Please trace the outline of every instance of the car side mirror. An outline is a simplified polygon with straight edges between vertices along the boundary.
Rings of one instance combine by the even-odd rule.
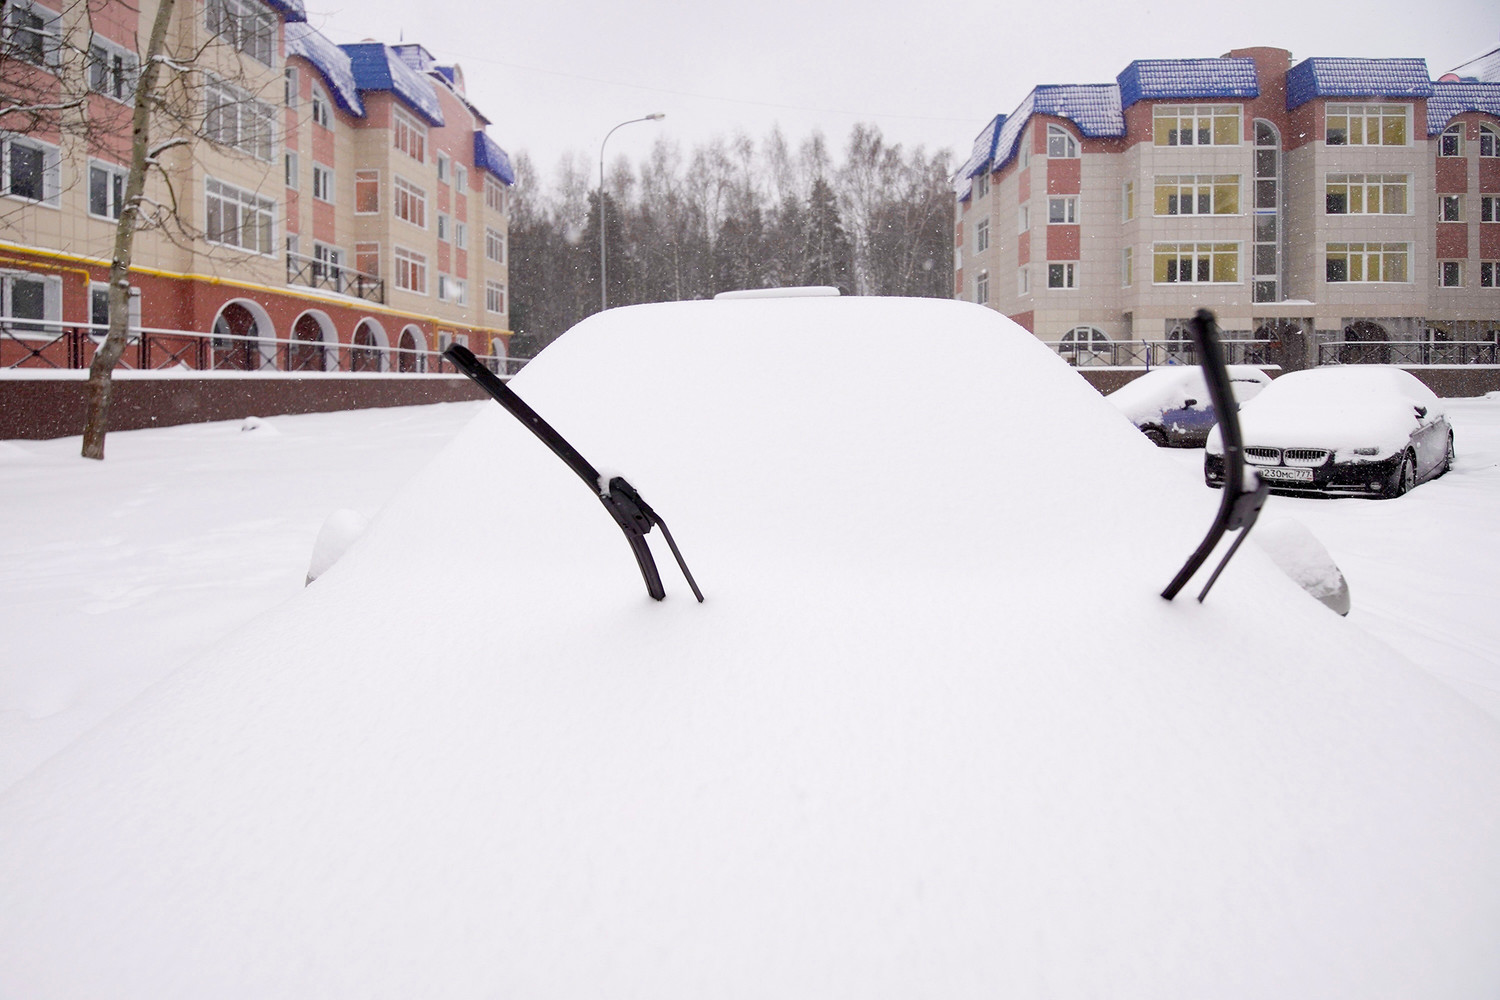
[[[1189,398],[1184,400],[1184,407],[1192,407],[1197,405],[1198,401],[1194,398]]]
[[[1417,418],[1422,418],[1426,416],[1428,412],[1427,408],[1423,406],[1415,406],[1414,411]]]

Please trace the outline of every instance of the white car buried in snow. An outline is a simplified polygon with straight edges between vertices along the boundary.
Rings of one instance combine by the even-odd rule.
[[[510,384],[590,461],[619,470],[668,521],[707,599],[699,605],[665,557],[666,600],[648,599],[617,527],[564,465],[498,405],[473,422],[300,597],[238,632],[0,798],[0,993],[24,996],[1061,997],[1471,996],[1500,994],[1500,724],[1298,589],[1256,546],[1245,546],[1204,603],[1157,596],[1211,520],[1217,498],[1180,474],[1057,356],[996,312],[965,303],[875,297],[694,301],[617,309],[587,320],[550,347]],[[756,363],[767,336],[795,352],[795,364]]]

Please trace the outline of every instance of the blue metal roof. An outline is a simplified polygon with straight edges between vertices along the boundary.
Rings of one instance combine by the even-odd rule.
[[[1455,115],[1468,111],[1477,111],[1500,117],[1500,82],[1492,83],[1467,82],[1455,83],[1436,82],[1432,86],[1433,93],[1427,103],[1427,135],[1440,134]]]
[[[1306,59],[1292,68],[1287,75],[1287,109],[1294,109],[1316,98],[1381,98],[1414,99],[1432,96],[1432,86],[1424,59],[1395,58],[1391,59],[1318,57]]]
[[[266,5],[276,11],[287,22],[303,22],[307,20],[305,9],[302,0],[262,0]]]
[[[287,24],[285,31],[287,56],[301,56],[314,65],[327,83],[334,100],[342,110],[357,117],[364,117],[364,109],[359,94],[349,55],[342,49],[305,23]]]
[[[1017,155],[1019,139],[1031,117],[1036,114],[1045,114],[1067,119],[1075,124],[1083,136],[1091,138],[1124,136],[1125,126],[1118,85],[1113,84],[1086,84],[1082,85],[1043,85],[1035,88],[1011,115],[1004,117],[997,136],[991,170],[1000,170]]]
[[[350,57],[353,74],[359,91],[388,91],[393,93],[434,126],[442,126],[444,121],[437,95],[432,82],[424,75],[414,70],[387,46],[381,43],[360,43],[340,46]]]
[[[997,142],[1000,130],[1007,117],[1003,115],[999,115],[990,121],[975,139],[970,158],[960,168],[955,179],[955,192],[961,196],[966,198],[970,179],[992,167]]]
[[[476,168],[488,171],[507,185],[514,185],[516,177],[507,152],[491,139],[482,131],[474,131],[474,163]]]
[[[1142,100],[1193,100],[1258,97],[1260,93],[1254,61],[1248,58],[1200,58],[1180,59],[1137,60],[1128,65],[1117,77],[1121,106],[1127,108]]]

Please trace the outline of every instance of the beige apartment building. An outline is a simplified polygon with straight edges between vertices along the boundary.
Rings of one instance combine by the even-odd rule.
[[[998,116],[982,132],[958,177],[955,295],[999,310],[1081,362],[1139,363],[1142,341],[1159,345],[1156,362],[1187,344],[1186,321],[1201,306],[1214,310],[1229,338],[1270,341],[1271,360],[1295,366],[1332,359],[1346,342],[1490,343],[1500,330],[1500,83],[1449,76],[1433,82],[1422,59],[1292,58],[1286,50],[1252,47],[1216,59],[1138,60],[1124,69],[1114,83],[1036,87],[1012,114]]]
[[[308,26],[301,0],[178,0],[172,16],[169,52],[192,55],[192,72],[176,78],[168,92],[179,121],[152,138],[171,141],[147,181],[147,206],[172,206],[163,226],[138,233],[132,269],[132,321],[143,328],[213,333],[194,342],[157,341],[165,356],[138,358],[137,365],[309,370],[351,367],[361,370],[421,370],[434,352],[456,338],[482,354],[504,356],[508,339],[507,190],[515,181],[507,154],[485,133],[489,120],[467,99],[461,68],[440,65],[420,45],[335,45]],[[0,364],[37,359],[38,336],[17,337],[18,327],[38,332],[106,322],[105,284],[129,156],[128,137],[140,56],[157,4],[102,0],[16,0],[6,5],[0,51],[0,83],[8,112],[0,117],[0,314],[11,335],[0,339]],[[33,93],[43,103],[87,107],[87,117],[27,114],[19,109]]]

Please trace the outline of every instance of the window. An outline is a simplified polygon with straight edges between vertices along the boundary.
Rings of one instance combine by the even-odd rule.
[[[977,175],[974,180],[974,195],[976,199],[984,197],[989,193],[990,185],[990,179],[987,171]]]
[[[315,242],[313,250],[313,262],[312,273],[315,281],[329,280],[336,289],[340,282],[340,274],[343,262],[343,253],[338,248]]]
[[[1161,105],[1153,109],[1153,137],[1156,146],[1175,146],[1238,145],[1241,140],[1241,107],[1237,105],[1213,105],[1183,106]]]
[[[3,44],[0,48],[0,54],[39,66],[57,69],[60,65],[60,14],[23,0],[4,5]]]
[[[379,175],[378,170],[363,169],[355,171],[355,213],[360,214],[375,214],[380,212]]]
[[[1480,124],[1479,153],[1480,157],[1495,157],[1500,156],[1500,131],[1490,124]]]
[[[1500,196],[1494,195],[1481,195],[1480,200],[1480,221],[1487,223],[1500,222]]]
[[[1463,155],[1463,148],[1464,126],[1460,124],[1455,124],[1446,129],[1439,138],[1439,147],[1438,156],[1443,157],[1458,157]]]
[[[1020,141],[1020,152],[1019,156],[1020,168],[1023,170],[1029,168],[1030,159],[1032,154],[1030,133],[1028,132],[1023,134]]]
[[[1049,124],[1047,130],[1047,154],[1049,158],[1077,158],[1079,154],[1079,144],[1072,134],[1060,126],[1053,124]]]
[[[467,168],[461,163],[454,162],[453,167],[453,185],[459,194],[463,194],[467,189]]]
[[[1181,283],[1238,283],[1239,243],[1158,243],[1153,246],[1153,281],[1158,284]]]
[[[1480,287],[1487,288],[1493,288],[1500,287],[1500,262],[1494,261],[1485,261],[1480,263]]]
[[[1463,266],[1461,261],[1439,261],[1439,284],[1443,287],[1463,287]]]
[[[207,0],[206,7],[207,28],[209,32],[219,36],[237,50],[268,66],[273,65],[279,19],[271,10],[254,0]]]
[[[1194,215],[1239,215],[1239,195],[1240,179],[1238,175],[1185,175],[1181,176],[1160,176],[1155,179],[1154,210],[1157,216]]]
[[[297,153],[289,151],[285,153],[285,186],[290,189],[297,190],[300,186],[300,161]]]
[[[394,180],[394,210],[397,217],[421,228],[425,228],[425,192],[398,176]]]
[[[91,332],[93,336],[102,337],[106,334],[109,323],[109,286],[104,283],[90,283],[90,323],[93,328]],[[140,288],[131,287],[129,294],[126,322],[128,330],[139,331],[141,323],[141,305]]]
[[[447,275],[439,275],[438,294],[439,299],[459,305],[466,305],[466,282]]]
[[[498,213],[505,213],[505,191],[503,185],[496,179],[487,175],[485,179],[485,202],[487,208]]]
[[[123,206],[125,185],[127,174],[126,169],[114,165],[91,162],[89,166],[89,213],[96,217],[119,220]]]
[[[394,147],[419,162],[425,162],[426,127],[413,116],[399,107],[394,107],[392,130]]]
[[[1029,273],[1029,269],[1025,268],[1020,268],[1017,272],[1017,294],[1023,296],[1030,294]]]
[[[1403,146],[1407,144],[1408,126],[1408,106],[1399,104],[1373,104],[1369,105],[1329,104],[1326,108],[1326,123],[1325,144],[1330,145],[1374,145]]]
[[[485,237],[485,255],[488,260],[501,264],[505,263],[505,235],[493,229],[486,228]]]
[[[1409,175],[1397,174],[1329,174],[1326,179],[1325,194],[1325,214],[1407,214]]]
[[[380,271],[380,244],[376,242],[356,242],[354,246],[355,270],[363,275],[378,276]]]
[[[284,103],[287,108],[294,108],[298,106],[300,95],[300,81],[297,68],[293,66],[287,66],[284,71]]]
[[[2,273],[0,277],[0,315],[15,320],[31,320],[37,322],[23,323],[14,323],[14,328],[31,331],[41,331],[45,322],[57,322],[60,318],[60,279],[21,273]]]
[[[1030,205],[1023,205],[1019,207],[1018,220],[1018,232],[1026,232],[1031,228],[1030,209]]]
[[[314,162],[312,169],[313,195],[315,199],[329,203],[333,203],[335,199],[334,192],[334,173],[332,169]]]
[[[983,305],[989,301],[989,275],[987,271],[980,271],[975,280],[975,302]]]
[[[89,89],[123,103],[133,102],[138,72],[138,60],[136,55],[109,41],[96,36],[90,46],[88,64]]]
[[[60,179],[60,155],[57,147],[30,138],[0,133],[0,188],[5,195],[55,206],[59,203]]]
[[[458,249],[467,250],[468,246],[467,233],[467,224],[463,222],[454,222],[453,227],[453,244]]]
[[[326,94],[315,81],[311,90],[311,118],[314,123],[326,129],[332,129],[331,104]]]
[[[987,250],[989,246],[989,219],[980,219],[975,228],[976,252],[983,252]]]
[[[1352,282],[1408,282],[1409,243],[1328,243],[1326,251],[1326,281],[1331,283]]]
[[[1074,263],[1051,263],[1047,264],[1048,272],[1048,288],[1053,289],[1071,289],[1076,288],[1076,271]]]
[[[204,135],[210,141],[239,150],[264,161],[270,161],[272,157],[272,140],[274,125],[274,110],[271,105],[255,100],[243,91],[220,81],[211,81],[205,87]]]
[[[1048,224],[1077,224],[1077,196],[1067,196],[1065,197],[1053,197],[1048,199]]]
[[[439,182],[448,183],[450,179],[450,160],[446,153],[439,151],[436,155],[437,178]]]
[[[450,241],[450,228],[451,224],[449,216],[439,213],[436,217],[436,233],[438,240],[446,242]]]
[[[1125,181],[1122,188],[1122,221],[1129,221],[1135,217],[1135,186],[1133,181]]]
[[[273,240],[273,220],[276,213],[276,201],[208,177],[205,181],[206,211],[206,238],[211,242],[240,248],[262,254],[272,254]]]
[[[501,282],[489,281],[486,285],[486,308],[487,312],[499,314],[506,312],[505,295],[505,287]]]
[[[427,295],[427,258],[423,255],[397,246],[394,251],[395,265],[395,283],[398,288],[419,294]]]
[[[1127,287],[1133,285],[1133,247],[1124,247],[1121,253],[1121,281],[1122,287]]]
[[[1440,195],[1438,199],[1438,222],[1463,222],[1463,195]]]

